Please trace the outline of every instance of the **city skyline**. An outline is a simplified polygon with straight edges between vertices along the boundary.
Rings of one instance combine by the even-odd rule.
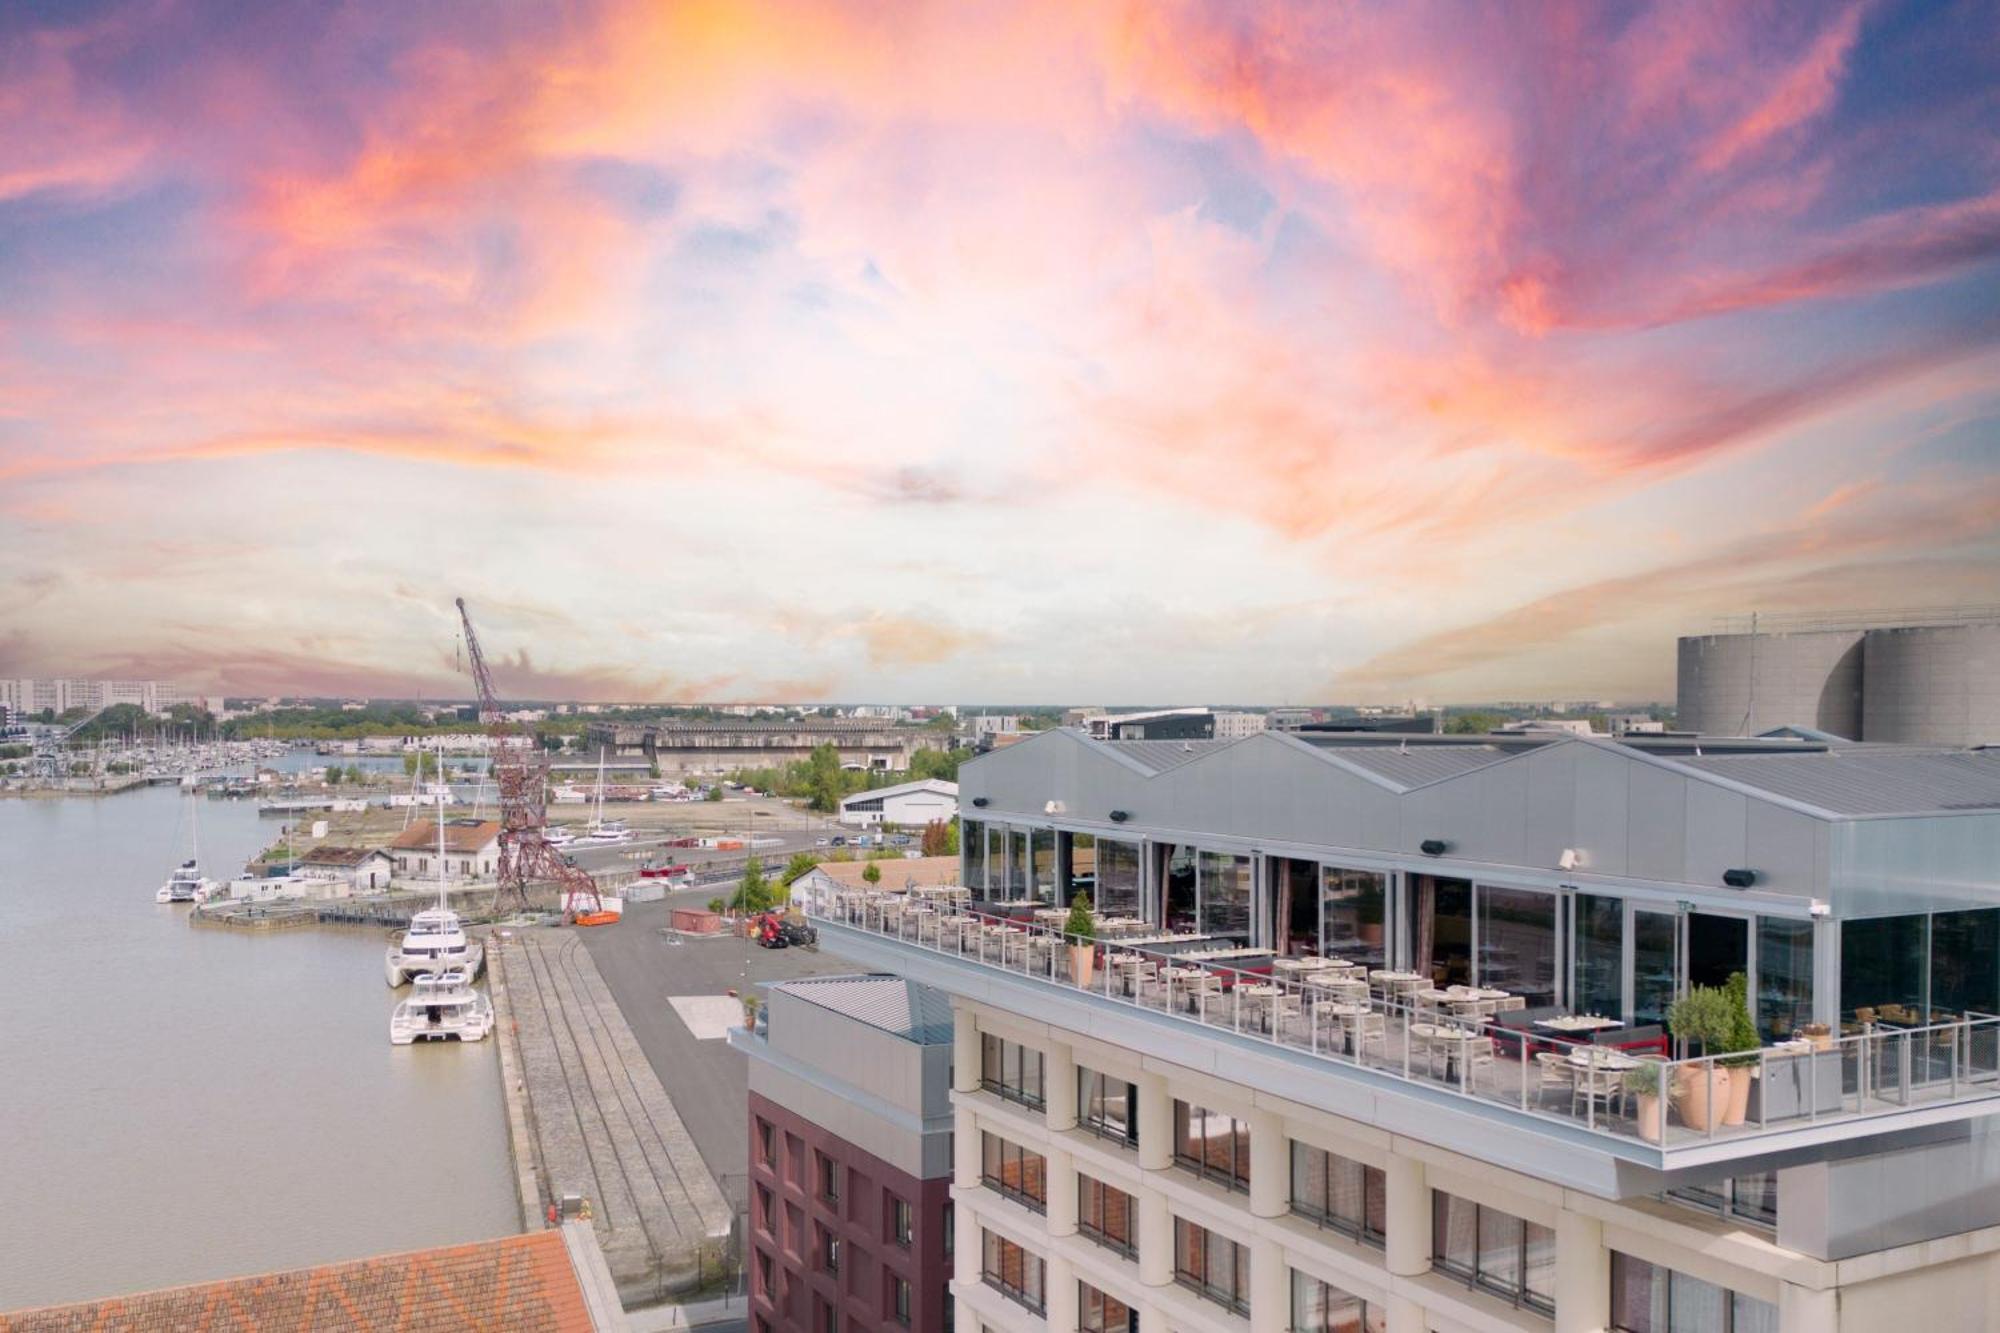
[[[1729,613],[2000,601],[2000,34],[1990,5],[1550,9],[1048,6],[867,12],[831,4],[358,7],[109,2],[0,14],[0,293],[0,675],[170,678],[202,693],[459,697],[453,595],[467,597],[507,693],[527,699],[1251,699],[1270,702],[1673,697],[1674,639]]]

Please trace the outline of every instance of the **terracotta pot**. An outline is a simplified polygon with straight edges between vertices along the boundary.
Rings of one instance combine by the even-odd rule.
[[[1660,1098],[1654,1095],[1640,1094],[1635,1097],[1638,1134],[1643,1141],[1657,1143],[1661,1138],[1661,1123]]]
[[[1725,1126],[1740,1126],[1746,1122],[1749,1096],[1757,1071],[1753,1065],[1727,1068],[1728,1088],[1726,1105],[1722,1112],[1721,1124]]]
[[[1379,945],[1383,941],[1384,927],[1379,923],[1361,923],[1356,928],[1356,934],[1361,942],[1371,945]]]
[[[1091,984],[1094,972],[1094,964],[1095,954],[1094,945],[1078,945],[1074,944],[1069,946],[1072,979],[1077,986],[1087,988]]]
[[[1676,1067],[1674,1075],[1673,1105],[1683,1124],[1698,1132],[1706,1132],[1719,1114],[1724,1111],[1729,1093],[1728,1071],[1718,1067],[1689,1064]]]

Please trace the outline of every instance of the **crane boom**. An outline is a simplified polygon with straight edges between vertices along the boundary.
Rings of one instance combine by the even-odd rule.
[[[564,914],[579,921],[603,914],[603,904],[593,877],[568,861],[546,841],[547,757],[534,737],[507,720],[501,710],[493,680],[463,597],[456,600],[479,701],[479,716],[491,739],[491,764],[500,798],[501,822],[498,875],[503,892],[511,890],[519,908],[528,909],[527,885],[532,882],[555,882]]]

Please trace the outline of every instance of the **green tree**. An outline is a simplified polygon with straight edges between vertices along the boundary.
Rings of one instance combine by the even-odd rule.
[[[723,800],[722,786],[718,783],[709,787],[706,791],[704,799],[710,802],[719,802]]]
[[[329,765],[326,770],[325,779],[327,785],[332,786],[340,785],[344,779],[344,771],[339,765]]]
[[[745,863],[741,880],[730,904],[745,914],[769,911],[777,902],[777,895],[764,873],[760,859],[752,856]]]
[[[961,764],[973,757],[973,751],[969,747],[949,750],[919,749],[911,756],[909,780],[935,779],[956,782]]]
[[[864,867],[862,874],[862,879],[872,887],[879,885],[882,877],[879,863],[872,857]]]
[[[1445,729],[1448,734],[1485,734],[1504,724],[1506,720],[1501,714],[1482,711],[1469,711],[1452,716],[1447,723]]]
[[[814,747],[806,763],[805,784],[810,808],[818,812],[829,813],[838,809],[841,798],[847,793],[838,751],[831,742]]]
[[[926,857],[935,857],[957,855],[957,822],[955,818],[950,820],[933,820],[925,826],[920,843],[921,854]]]
[[[435,751],[418,750],[405,753],[403,757],[403,770],[406,775],[417,775],[426,780],[436,777],[439,771],[439,762]]]
[[[791,857],[780,877],[781,883],[788,887],[817,867],[818,861],[808,852],[798,852]]]
[[[367,772],[359,765],[349,765],[346,770],[346,780],[351,785],[363,785],[367,780]]]

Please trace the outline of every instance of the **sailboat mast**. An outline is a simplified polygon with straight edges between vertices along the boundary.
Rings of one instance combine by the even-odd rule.
[[[436,824],[438,835],[439,863],[439,909],[444,910],[448,905],[445,866],[446,850],[444,816],[446,789],[442,781],[443,771],[443,747],[441,739],[438,748],[438,759],[439,789],[437,793],[437,809]]]

